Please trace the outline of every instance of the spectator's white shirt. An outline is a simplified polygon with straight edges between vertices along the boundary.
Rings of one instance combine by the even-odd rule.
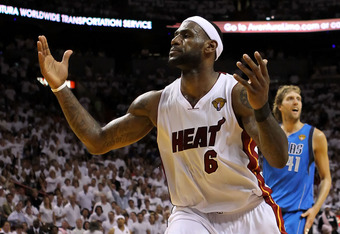
[[[97,230],[93,232],[89,231],[91,230],[87,230],[82,234],[103,234],[103,232],[98,230]]]
[[[80,213],[80,209],[79,206],[75,204],[73,208],[69,202],[64,208],[64,213],[66,214],[65,218],[71,227],[76,227],[76,220],[81,217]]]
[[[60,206],[54,205],[53,208],[54,213],[56,217],[58,217],[60,217],[64,215],[64,207],[62,206],[58,207]],[[58,219],[56,218],[56,223],[54,224],[58,227],[60,227],[62,225],[62,221],[65,219],[62,218]]]
[[[151,229],[150,224],[149,222],[143,221],[142,223],[136,222],[132,224],[132,229],[131,231],[135,234],[144,234],[149,230]]]
[[[59,179],[57,177],[55,178],[47,177],[46,180],[47,185],[46,187],[46,191],[47,193],[54,192],[57,187],[58,183],[59,183]]]
[[[41,217],[41,222],[46,223],[53,223],[53,211],[54,210],[45,208],[44,203],[42,203],[39,208],[39,210]]]
[[[15,221],[26,222],[26,218],[23,212],[18,212],[15,210],[8,216],[7,220],[10,221],[14,222]]]
[[[100,221],[101,223],[105,222],[108,218],[106,217],[108,216],[103,213],[98,216],[98,214],[96,213],[92,213],[89,219],[91,221],[89,222],[96,221]]]
[[[83,189],[82,191],[81,191],[77,194],[77,198],[78,204],[79,204],[81,209],[86,208],[90,211],[92,210],[93,200],[94,202],[94,197],[93,193],[88,190],[88,191],[86,194]]]
[[[33,226],[33,222],[36,218],[37,220],[37,216],[32,214],[33,215],[27,215],[29,214],[25,213],[26,222],[28,226],[29,227]]]
[[[85,231],[85,229],[81,228],[83,229],[79,229],[75,228],[75,229],[71,231],[71,234],[83,234]]]
[[[108,233],[108,231],[114,227],[116,225],[117,225],[116,221],[110,222],[110,220],[107,220],[102,223],[103,230],[104,228],[104,233]]]
[[[162,205],[162,201],[159,197],[155,197],[153,198],[149,197],[150,204],[150,208],[149,206],[150,210],[151,210],[155,211],[157,206],[158,205]]]
[[[94,206],[93,211],[95,211],[96,206],[100,206],[99,205],[101,206],[103,210],[103,214],[107,217],[108,217],[108,214],[111,210],[112,212],[112,207],[110,203],[108,201],[105,205],[103,204],[101,203],[103,202],[97,202]]]
[[[63,186],[62,184],[61,191],[62,193],[64,198],[68,198],[70,196],[74,194],[76,194],[76,190],[75,190],[74,186],[69,185],[68,187],[65,183]]]
[[[162,234],[160,232],[160,228],[158,224],[157,223],[153,224],[153,225],[149,223],[150,225],[150,234]]]
[[[134,208],[128,207],[127,206],[126,211],[128,212],[129,216],[131,212],[135,212],[137,214],[141,211],[135,206]]]

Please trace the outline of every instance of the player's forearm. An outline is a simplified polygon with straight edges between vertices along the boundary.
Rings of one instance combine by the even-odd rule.
[[[321,207],[326,199],[329,193],[331,186],[331,178],[326,177],[326,178],[321,179],[320,185],[320,189],[315,203],[314,206],[318,211],[322,208]]]
[[[98,146],[100,146],[100,135],[102,131],[101,127],[98,123],[86,110],[79,102],[73,94],[69,88],[65,88],[60,91],[55,93],[56,96],[64,114],[71,128],[80,140],[84,143],[88,150],[92,153],[96,153]]]
[[[270,114],[264,121],[259,122],[257,121],[258,128],[259,134],[260,149],[262,153],[271,166],[279,168],[283,168],[286,164],[288,159],[288,141],[286,135],[278,124],[274,117]]]

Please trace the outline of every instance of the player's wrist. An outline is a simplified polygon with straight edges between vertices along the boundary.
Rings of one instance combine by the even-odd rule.
[[[266,102],[266,104],[264,106],[259,109],[254,109],[254,112],[255,118],[257,122],[262,122],[266,120],[271,113],[271,111],[270,106],[268,102]]]
[[[57,92],[58,92],[66,87],[67,85],[66,81],[64,81],[64,83],[57,88],[53,89],[54,88],[51,88],[52,92],[56,93]]]

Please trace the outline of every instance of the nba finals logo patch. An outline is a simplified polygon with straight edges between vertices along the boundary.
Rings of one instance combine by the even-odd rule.
[[[303,135],[299,135],[299,137],[298,137],[301,141],[305,139],[306,137],[306,136],[302,134]]]
[[[217,111],[220,111],[222,109],[226,102],[226,100],[222,98],[216,98],[216,99],[212,101],[213,106],[215,107]]]

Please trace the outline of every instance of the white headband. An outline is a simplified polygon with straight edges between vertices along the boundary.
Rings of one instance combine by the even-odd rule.
[[[182,22],[191,21],[192,21],[196,23],[204,30],[211,40],[213,40],[217,41],[216,56],[215,62],[221,54],[223,50],[223,44],[221,40],[221,38],[218,32],[215,28],[210,22],[203,18],[199,16],[194,16],[186,19]]]

